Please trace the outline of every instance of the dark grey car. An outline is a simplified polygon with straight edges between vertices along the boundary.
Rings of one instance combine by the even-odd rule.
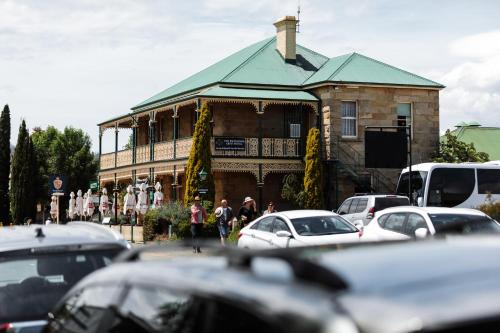
[[[117,254],[130,247],[124,239],[107,228],[86,222],[75,222],[67,225],[29,226],[20,226],[0,228],[0,332],[39,332],[46,322],[47,315],[52,308],[70,288],[86,275],[109,264]]]
[[[86,277],[72,290],[56,308],[46,332],[197,332],[204,333],[227,332],[290,332],[294,333],[343,332],[453,332],[482,331],[486,328],[500,329],[500,263],[497,259],[500,248],[500,239],[468,237],[377,245],[334,248],[307,248],[254,252],[245,251],[231,252],[225,257],[184,258],[167,261],[117,263]]]

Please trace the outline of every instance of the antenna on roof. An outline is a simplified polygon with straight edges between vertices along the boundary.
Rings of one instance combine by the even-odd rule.
[[[297,16],[296,27],[296,32],[299,33],[300,33],[300,0],[298,0]]]

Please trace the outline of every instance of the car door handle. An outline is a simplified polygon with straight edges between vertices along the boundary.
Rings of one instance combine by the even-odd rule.
[[[253,234],[250,235],[252,236],[250,237],[255,238],[255,235]]]

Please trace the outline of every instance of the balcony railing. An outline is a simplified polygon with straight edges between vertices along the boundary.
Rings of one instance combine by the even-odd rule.
[[[301,156],[301,148],[300,139],[296,138],[262,138],[262,158],[295,158]],[[253,157],[255,158],[259,156],[259,139],[254,137],[242,139],[238,137],[238,147],[229,145],[215,147],[216,137],[211,139],[211,145],[212,155],[216,157]],[[174,141],[159,142],[154,144],[154,161],[160,161],[169,160],[174,158]],[[175,158],[188,158],[192,143],[192,138],[176,139],[175,150]],[[149,145],[136,146],[136,164],[151,162]],[[118,151],[117,156],[117,167],[132,165],[132,149]],[[102,170],[115,168],[115,153],[101,154],[100,167]]]

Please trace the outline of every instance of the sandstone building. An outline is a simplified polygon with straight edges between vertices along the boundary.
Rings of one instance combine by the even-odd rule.
[[[216,201],[226,196],[233,207],[238,207],[245,196],[255,197],[260,204],[269,200],[277,202],[280,210],[290,206],[280,198],[282,179],[287,173],[303,173],[304,148],[308,130],[313,126],[321,129],[323,141],[323,156],[327,175],[325,184],[329,208],[334,208],[346,197],[357,191],[369,190],[383,192],[394,191],[399,169],[366,169],[364,162],[364,140],[365,126],[412,125],[413,143],[412,159],[416,163],[428,161],[439,140],[439,91],[444,87],[440,84],[357,53],[353,53],[330,58],[296,44],[296,19],[292,15],[275,22],[277,32],[276,36],[251,45],[140,103],[132,108],[131,112],[99,123],[100,147],[105,130],[112,130],[117,134],[122,128],[131,128],[133,133],[132,148],[119,151],[117,144],[113,153],[100,154],[99,179],[101,186],[111,183],[134,183],[139,177],[161,182],[167,199],[174,200],[183,197],[184,171],[192,141],[192,136],[201,104],[207,102],[213,114],[212,167],[216,188]]]

